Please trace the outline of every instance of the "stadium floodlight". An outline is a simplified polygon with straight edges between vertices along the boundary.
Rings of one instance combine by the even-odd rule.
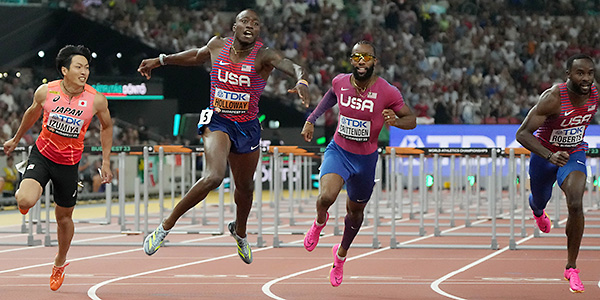
[[[42,50],[41,49],[38,53],[38,55],[41,59],[42,58],[45,56],[45,52]]]

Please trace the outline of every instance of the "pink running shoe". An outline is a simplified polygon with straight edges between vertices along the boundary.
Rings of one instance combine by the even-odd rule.
[[[338,245],[333,246],[332,251],[334,258],[334,262],[330,270],[330,274],[329,276],[330,282],[334,288],[338,286],[342,283],[343,277],[343,267],[345,262],[345,258],[344,260],[340,260],[337,255],[338,250],[340,246],[340,244],[336,244]]]
[[[574,293],[583,293],[585,289],[584,286],[579,277],[579,273],[580,271],[579,269],[569,268],[564,271],[564,278],[569,281],[570,285],[570,291]]]
[[[308,232],[306,234],[304,240],[304,246],[306,250],[310,252],[314,250],[318,243],[321,231],[325,226],[329,218],[329,213],[327,213],[327,215],[325,223],[321,226],[317,226],[316,223],[316,218]]]
[[[535,216],[535,214],[533,214],[535,220],[538,228],[543,232],[545,233],[549,233],[551,229],[552,225],[551,221],[544,209],[543,214],[539,217]]]

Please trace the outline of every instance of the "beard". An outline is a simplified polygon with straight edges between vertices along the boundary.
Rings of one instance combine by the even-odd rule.
[[[370,67],[368,67],[366,73],[362,74],[359,74],[358,69],[359,68],[355,67],[354,66],[353,73],[355,80],[360,81],[365,81],[371,78],[372,75],[374,71],[374,64]]]

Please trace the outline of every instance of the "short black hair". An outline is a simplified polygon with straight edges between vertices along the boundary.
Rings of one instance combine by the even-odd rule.
[[[56,67],[59,74],[63,76],[61,69],[64,65],[68,70],[71,64],[72,57],[76,55],[80,55],[85,57],[90,64],[91,60],[91,54],[90,50],[86,47],[82,45],[76,45],[78,46],[70,45],[66,45],[60,50],[56,58]]]
[[[587,59],[591,61],[594,66],[595,64],[593,60],[589,55],[581,53],[579,53],[574,55],[573,55],[567,59],[566,68],[567,71],[570,71],[574,60],[581,59]]]
[[[373,53],[376,58],[377,56],[377,52],[375,47],[372,42],[365,40],[360,40],[354,45],[369,45],[373,49]]]

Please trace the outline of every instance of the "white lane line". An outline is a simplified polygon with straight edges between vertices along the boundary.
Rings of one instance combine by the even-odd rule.
[[[501,249],[474,262],[459,269],[447,274],[431,283],[430,288],[440,295],[453,299],[458,300],[466,300],[466,299],[455,296],[445,292],[439,288],[439,284],[451,277],[467,270],[500,254],[504,253],[504,252],[510,248],[508,246]],[[533,235],[526,238],[516,243],[518,244],[527,240],[533,238]]]
[[[329,267],[331,266],[331,262],[327,264],[323,265],[309,269],[300,271],[292,274],[277,278],[266,283],[262,288],[263,293],[269,297],[274,299],[281,300],[287,300],[272,293],[270,289],[275,283],[301,275],[307,273]],[[353,257],[347,258],[348,261],[368,256],[382,252],[391,249],[390,247],[385,247]],[[398,244],[403,245],[410,244],[430,238],[434,236],[434,233],[426,236],[420,237],[400,243]],[[446,233],[460,229],[465,228],[465,225],[460,226],[443,231],[443,233]],[[473,223],[473,225],[481,223],[488,221],[486,220],[481,220]]]
[[[101,287],[108,284],[118,281],[137,277],[160,272],[181,268],[195,265],[210,262],[233,257],[237,256],[237,253],[216,257],[208,259],[197,261],[187,263],[148,271],[134,274],[126,276],[118,277],[108,280],[99,283],[91,287],[88,291],[88,295],[91,299],[96,300],[101,300],[101,298],[96,295],[97,290]],[[272,246],[258,249],[252,252],[259,252],[274,248]]]
[[[452,299],[459,300],[466,300],[466,299],[447,293],[440,289],[439,285],[446,280],[451,277],[467,270],[474,266],[475,266],[509,250],[509,247],[507,246],[495,252],[472,263],[450,273],[449,273],[433,282],[430,286],[434,291],[441,295]],[[516,244],[520,244],[530,240],[535,237],[532,235],[530,235],[516,242]],[[559,221],[559,225],[565,223],[567,219]],[[600,287],[600,281],[599,284]]]

